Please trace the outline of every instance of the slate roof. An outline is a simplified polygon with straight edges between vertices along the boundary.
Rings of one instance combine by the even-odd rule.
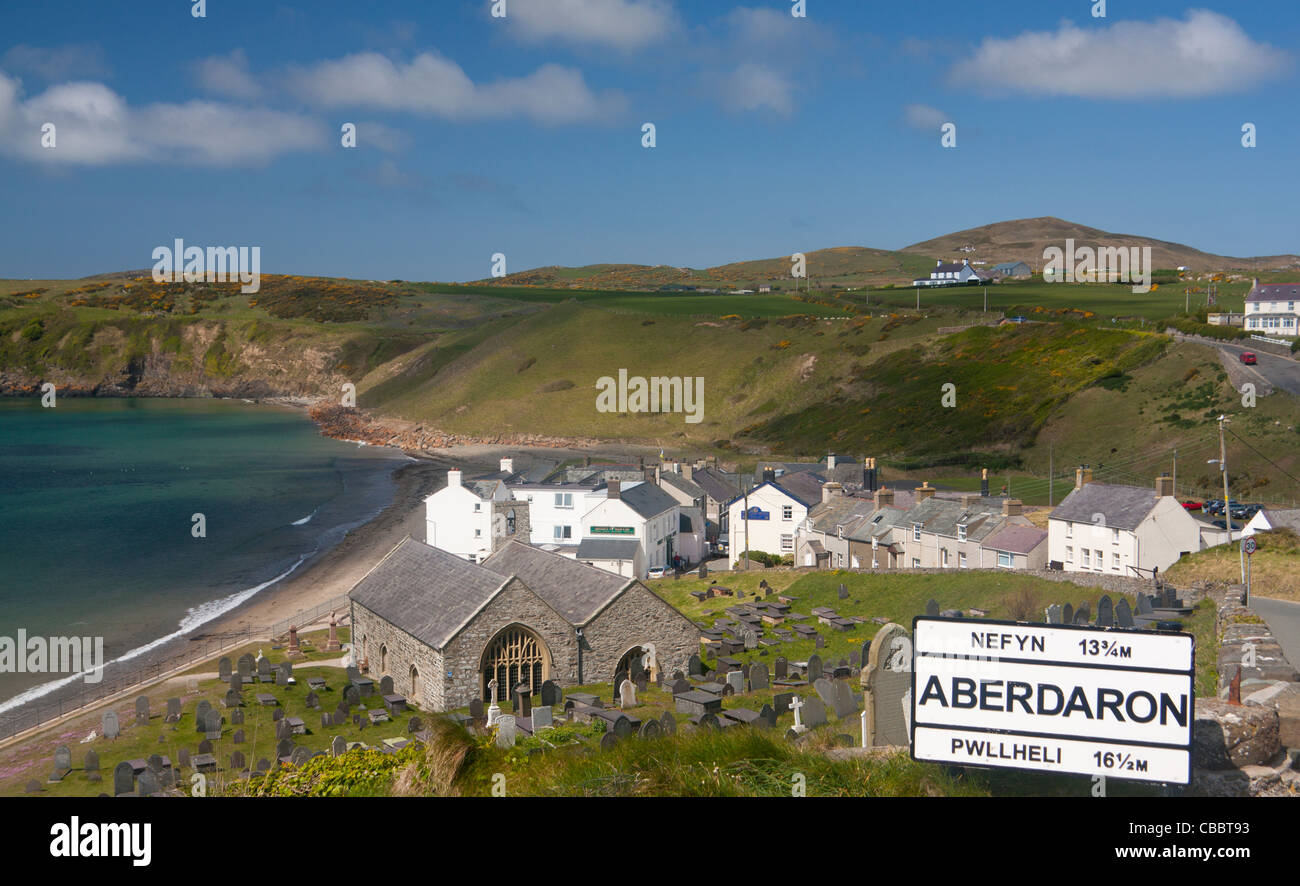
[[[1255,286],[1247,295],[1245,301],[1250,302],[1273,301],[1285,301],[1300,300],[1300,283],[1286,283],[1282,284],[1267,284]]]
[[[618,595],[631,582],[627,578],[512,540],[484,561],[483,567],[501,575],[514,575],[572,624],[580,625],[585,623]]]
[[[633,561],[639,548],[639,543],[632,539],[601,539],[592,538],[583,540],[578,544],[577,557],[581,560],[618,560]]]
[[[952,273],[959,272],[970,266],[959,262],[952,263],[939,263],[932,271],[932,273]]]
[[[886,506],[875,511],[851,531],[846,526],[846,536],[853,540],[864,541],[870,541],[873,537],[878,539],[887,535],[893,528],[905,524],[906,509],[890,506]]]
[[[792,474],[788,474],[780,478],[773,484],[806,506],[810,507],[820,502],[822,495],[821,487],[827,481],[820,474],[810,471],[802,471]]]
[[[1106,527],[1134,531],[1156,505],[1158,499],[1153,488],[1091,482],[1070,492],[1058,507],[1050,513],[1049,518],[1073,522],[1093,523],[1095,514],[1102,514]]]
[[[921,523],[923,532],[930,532],[949,537],[957,537],[958,525],[965,525],[967,541],[980,541],[1006,521],[1002,515],[1000,502],[995,504],[988,499],[982,499],[980,504],[968,508],[959,501],[931,497],[918,503],[907,512],[903,524]]]
[[[994,266],[991,270],[996,273],[1010,273],[1019,267],[1023,266],[1029,268],[1028,264],[1024,262],[1005,262]]]
[[[660,473],[659,483],[670,485],[684,493],[693,499],[703,498],[706,494],[703,488],[698,484],[680,474],[666,471]]]
[[[448,552],[415,540],[408,536],[355,585],[349,593],[350,598],[430,646],[439,649],[454,635],[455,631],[507,582],[507,577]]]
[[[693,472],[693,481],[711,498],[718,502],[729,502],[739,493],[743,490],[742,484],[743,480],[741,475],[734,474],[710,467],[698,469]]]
[[[875,511],[874,502],[869,499],[853,498],[845,496],[834,496],[827,502],[819,504],[810,509],[808,516],[812,522],[812,530],[835,535],[837,526],[844,526],[845,536],[848,536]]]
[[[1300,533],[1300,509],[1264,509],[1265,516],[1272,528],[1287,528]]]
[[[1028,554],[1048,538],[1048,532],[1032,526],[1008,524],[985,539],[982,546],[997,551],[1022,554]]]
[[[678,501],[666,492],[652,483],[642,483],[629,489],[621,489],[620,498],[640,516],[644,518],[653,517],[679,505]]]

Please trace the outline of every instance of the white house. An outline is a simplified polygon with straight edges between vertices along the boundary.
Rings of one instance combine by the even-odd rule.
[[[677,535],[680,523],[679,515],[680,507],[677,501],[653,483],[642,483],[626,486],[617,480],[609,480],[605,497],[593,505],[582,517],[581,540],[602,539],[635,540],[640,548],[640,568],[664,567],[672,569],[677,551]]]
[[[1087,571],[1132,577],[1156,569],[1164,571],[1185,554],[1197,551],[1203,548],[1201,524],[1190,516],[1174,496],[1172,479],[1165,476],[1156,478],[1155,489],[1091,482],[1091,471],[1085,468],[1076,472],[1076,487],[1048,517],[1048,559],[1051,564],[1069,572]]]
[[[1261,509],[1247,522],[1241,534],[1246,537],[1259,532],[1266,532],[1281,528],[1290,529],[1300,534],[1300,509]]]
[[[1245,330],[1259,334],[1295,337],[1300,336],[1300,283],[1292,283],[1260,285],[1257,279],[1245,300]]]
[[[727,504],[728,553],[733,566],[746,550],[793,557],[796,551],[796,535],[812,507],[821,501],[822,478],[813,472],[803,471],[783,477],[779,480],[767,479],[744,495],[735,498]]]
[[[936,261],[936,267],[932,270],[928,279],[918,279],[913,281],[913,286],[938,286],[964,284],[978,281],[982,279],[981,274],[971,267],[968,259],[963,259],[961,263],[945,263],[941,261]]]
[[[530,542],[535,545],[556,545],[558,552],[565,553],[565,548],[573,548],[567,553],[576,553],[576,548],[583,536],[583,516],[605,498],[605,488],[575,483],[518,483],[509,486],[511,497],[529,503],[531,528]]]
[[[527,539],[530,525],[528,504],[514,501],[504,482],[498,479],[463,481],[462,470],[448,470],[446,486],[425,499],[427,543],[475,563],[480,563],[489,556],[507,539]]]

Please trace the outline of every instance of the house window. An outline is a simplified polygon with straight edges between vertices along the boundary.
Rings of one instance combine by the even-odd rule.
[[[793,551],[794,547],[794,536],[790,534],[782,534],[780,542],[782,551]]]
[[[573,508],[573,498],[571,493],[555,493],[554,507],[559,508]]]
[[[998,552],[998,566],[1004,568],[1013,568],[1013,558],[1012,554],[1005,552]]]
[[[843,567],[844,563],[844,557],[843,553],[837,553],[837,567]]]
[[[940,550],[941,558],[941,566],[945,568],[949,566],[949,552],[946,548]]]
[[[556,525],[554,528],[554,538],[557,540],[563,540],[572,538],[572,527],[567,525]]]
[[[1086,568],[1090,568],[1090,550],[1084,547],[1081,551],[1081,565]]]
[[[922,524],[918,523],[913,523],[913,541],[921,541],[921,530]]]
[[[965,525],[959,525],[957,528],[957,538],[959,542],[965,542],[967,539],[967,529]]]
[[[474,507],[474,512],[477,513],[481,512],[481,502],[475,502]]]
[[[1065,538],[1073,538],[1072,523],[1067,521],[1065,524]]]
[[[1117,551],[1112,554],[1112,569],[1116,571],[1120,570],[1121,566],[1121,560],[1120,555]]]
[[[1097,571],[1104,569],[1104,564],[1105,564],[1103,551],[1099,550],[1095,550],[1095,566]]]
[[[1065,551],[1065,562],[1070,563],[1074,562],[1074,550],[1072,546],[1066,546]]]
[[[475,538],[481,538],[482,536],[482,530],[480,529],[475,529]]]
[[[782,520],[788,521],[792,519],[793,515],[793,510],[792,506],[787,505],[782,507]]]
[[[965,552],[959,552],[959,568],[968,568],[967,555]]]
[[[914,557],[911,561],[912,568],[920,568],[920,562],[919,558]]]
[[[1120,540],[1120,533],[1119,529],[1112,529],[1112,544],[1119,544]]]
[[[837,525],[836,530],[837,536],[842,539],[844,535],[844,530],[843,525]]]

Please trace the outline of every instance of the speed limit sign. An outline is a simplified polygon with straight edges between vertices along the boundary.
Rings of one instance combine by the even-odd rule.
[[[1256,551],[1257,547],[1256,540],[1252,537],[1248,537],[1244,542],[1243,547],[1246,554],[1251,555]]]

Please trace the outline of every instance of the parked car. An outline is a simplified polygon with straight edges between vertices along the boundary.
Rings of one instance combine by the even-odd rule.
[[[1205,502],[1203,506],[1203,513],[1207,515],[1216,515],[1222,513],[1223,507],[1223,501],[1218,499],[1212,499]]]
[[[1198,501],[1183,501],[1182,505],[1187,511],[1202,510],[1203,506],[1203,503]]]
[[[1257,363],[1257,355],[1252,352],[1243,352],[1239,355],[1240,361],[1244,364],[1250,364],[1252,365]]]
[[[664,577],[666,572],[665,567],[661,566],[650,567],[648,571],[648,579],[659,579]]]

